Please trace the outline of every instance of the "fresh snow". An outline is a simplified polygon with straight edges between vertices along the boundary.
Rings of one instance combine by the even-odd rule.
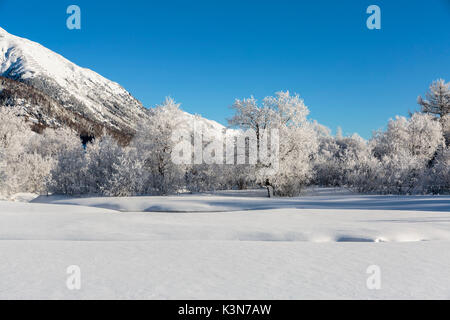
[[[40,197],[30,202],[0,202],[0,299],[219,299],[450,299],[450,196],[428,197],[423,196],[399,197],[363,196],[326,190],[317,196],[312,195],[291,199],[278,198],[266,199],[262,190],[257,192],[227,192],[166,197],[108,198],[84,198]],[[78,292],[66,288],[66,268],[72,265],[80,266],[82,274],[82,288]],[[381,290],[368,290],[366,268],[375,264],[381,268]]]

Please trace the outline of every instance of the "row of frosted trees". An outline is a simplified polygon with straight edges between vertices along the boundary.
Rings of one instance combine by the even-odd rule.
[[[450,192],[450,113],[450,86],[441,80],[433,83],[425,98],[418,98],[421,110],[408,117],[397,117],[389,122],[386,130],[376,132],[368,142],[357,135],[344,136],[339,132],[333,137],[328,129],[307,118],[309,111],[300,97],[283,91],[266,98],[260,103],[254,98],[236,100],[232,107],[236,114],[228,121],[236,137],[250,130],[255,133],[257,149],[261,147],[261,141],[271,129],[276,129],[279,137],[279,144],[276,160],[278,170],[268,170],[270,164],[259,162],[251,164],[224,164],[218,163],[176,164],[172,157],[178,141],[174,140],[174,132],[186,125],[186,114],[180,110],[179,105],[169,98],[161,105],[151,110],[149,118],[141,123],[133,140],[127,145],[122,145],[106,134],[83,146],[78,134],[67,128],[52,129],[48,128],[41,134],[34,133],[22,117],[16,115],[21,112],[12,108],[0,108],[0,193],[6,195],[22,192],[70,194],[68,195],[93,194],[110,196],[163,195],[181,192],[196,192],[210,190],[272,186],[278,196],[298,196],[305,186],[312,185],[346,187],[361,193],[396,194],[444,194]],[[215,136],[202,139],[203,149],[210,147],[214,144]]]

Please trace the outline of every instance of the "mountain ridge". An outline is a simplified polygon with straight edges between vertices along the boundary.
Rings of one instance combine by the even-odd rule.
[[[117,131],[129,132],[134,130],[138,121],[148,115],[147,111],[141,103],[122,87],[118,83],[108,80],[92,70],[78,66],[62,56],[46,48],[38,43],[12,35],[1,29],[0,34],[0,76],[21,82],[31,86],[52,98],[69,110],[102,126]]]
[[[0,105],[13,106],[18,106],[23,109],[29,120],[42,126],[58,126],[67,125],[77,130],[81,135],[94,136],[100,134],[103,128],[117,136],[129,140],[138,128],[138,122],[151,116],[151,109],[146,109],[141,102],[124,89],[119,83],[109,80],[92,70],[78,66],[61,55],[56,53],[36,42],[10,34],[0,26],[0,84],[6,88],[0,91]],[[203,122],[212,131],[221,132],[226,128],[218,122],[185,112],[186,122],[192,121],[193,117]],[[20,85],[11,81],[22,83]]]

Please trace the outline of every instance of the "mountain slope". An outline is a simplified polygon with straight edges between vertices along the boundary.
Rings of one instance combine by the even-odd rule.
[[[136,123],[143,117],[147,117],[147,112],[140,102],[118,84],[105,78],[91,70],[79,67],[65,58],[35,42],[11,35],[0,27],[0,76],[26,83],[52,98],[71,112],[107,128],[127,132],[136,128]]]
[[[31,86],[21,82],[6,78],[0,76],[0,106],[7,107],[17,107],[19,116],[25,117],[27,121],[31,123],[34,131],[40,132],[47,127],[55,128],[62,127],[68,127],[78,132],[83,139],[88,139],[102,134],[104,127],[92,120],[74,112],[66,108],[56,100]],[[127,143],[132,137],[132,132],[126,132],[113,129],[110,128],[106,131],[120,142]]]
[[[41,127],[51,127],[68,126],[78,131],[81,135],[90,136],[100,135],[104,127],[111,134],[125,142],[129,140],[134,134],[140,121],[152,116],[152,109],[145,109],[140,102],[118,84],[107,79],[91,70],[79,67],[65,58],[35,42],[12,35],[0,27],[0,106],[15,106],[20,108],[28,120]],[[210,137],[220,137],[225,127],[217,122],[183,112],[181,119],[188,127],[192,127],[193,121],[200,122]]]

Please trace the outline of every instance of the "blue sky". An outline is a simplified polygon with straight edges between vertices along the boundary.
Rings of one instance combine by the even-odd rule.
[[[38,42],[84,67],[90,68],[108,78],[121,84],[148,107],[152,107],[169,94],[181,103],[184,110],[199,114],[225,124],[232,112],[229,108],[235,98],[254,96],[259,99],[281,90],[299,93],[311,110],[311,117],[334,130],[340,125],[346,134],[357,132],[368,139],[373,130],[384,127],[388,119],[398,114],[407,115],[409,110],[417,110],[416,97],[425,92],[431,81],[441,77],[450,82],[450,0],[408,1],[404,0],[338,1],[229,0],[189,1],[122,1],[84,0],[26,1],[0,0],[0,26],[9,32]],[[79,5],[82,13],[82,29],[73,31],[66,29],[66,8],[73,3]],[[374,3],[381,8],[382,30],[369,30],[366,26],[366,8]]]

